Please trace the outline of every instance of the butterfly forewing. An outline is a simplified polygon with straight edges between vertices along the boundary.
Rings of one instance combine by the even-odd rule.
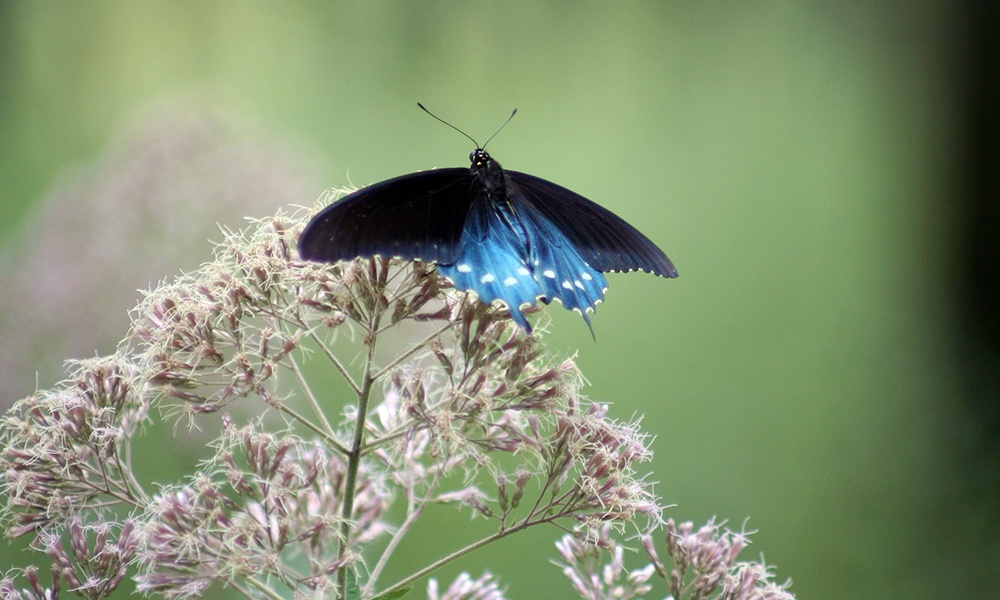
[[[332,204],[316,215],[303,232],[299,246],[301,259],[328,262],[375,256],[396,257],[446,263],[453,262],[459,249],[462,232],[471,203],[478,189],[475,175],[468,168],[449,168],[410,174],[374,184],[348,195]]]
[[[665,254],[651,241],[634,227],[610,211],[578,194],[551,182],[528,174],[506,170],[508,196],[518,203],[528,206],[525,210],[537,210],[555,225],[569,240],[576,250],[591,267],[603,272],[640,270],[670,278],[677,276],[677,271]]]

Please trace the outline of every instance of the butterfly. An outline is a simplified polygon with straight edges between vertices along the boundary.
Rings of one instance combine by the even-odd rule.
[[[457,289],[472,292],[486,305],[499,301],[508,308],[512,319],[529,334],[533,330],[522,309],[558,299],[565,308],[579,312],[593,333],[589,315],[603,299],[608,285],[603,273],[642,270],[668,278],[677,277],[677,270],[661,249],[631,225],[608,210],[578,194],[542,178],[502,168],[475,140],[418,104],[427,113],[468,137],[477,147],[470,155],[471,167],[434,169],[400,176],[355,191],[323,209],[308,224],[299,239],[299,255],[305,260],[331,263],[363,257],[396,257],[435,263],[439,273],[451,281]]]

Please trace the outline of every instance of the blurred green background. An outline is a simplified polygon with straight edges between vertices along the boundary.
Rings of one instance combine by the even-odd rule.
[[[595,315],[596,344],[579,317],[556,307],[549,342],[557,352],[576,353],[592,398],[610,401],[621,418],[644,412],[646,430],[656,435],[654,477],[676,520],[723,517],[759,530],[750,553],[762,553],[801,598],[992,598],[999,569],[996,451],[979,409],[997,402],[967,381],[969,362],[992,368],[964,351],[961,310],[962,238],[969,214],[967,86],[972,6],[946,2],[513,2],[359,3],[166,1],[75,3],[8,1],[0,3],[0,200],[5,289],[0,298],[5,403],[59,380],[62,359],[111,352],[127,328],[136,290],[208,259],[217,221],[232,229],[287,204],[311,205],[326,188],[376,181],[415,170],[467,164],[469,142],[416,109],[417,100],[482,141],[518,106],[518,116],[489,146],[501,165],[553,180],[611,208],[660,244],[682,273],[674,282],[643,275],[611,275],[608,298]],[[452,569],[498,573],[514,598],[572,598],[553,559],[556,529],[508,539]],[[415,566],[450,547],[439,529],[427,528],[427,537],[400,556]],[[29,557],[13,550],[0,564],[24,565]]]

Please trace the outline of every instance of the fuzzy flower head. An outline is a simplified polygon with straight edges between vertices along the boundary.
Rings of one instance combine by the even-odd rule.
[[[577,593],[583,598],[595,600],[625,600],[641,597],[653,589],[649,583],[655,568],[651,565],[630,572],[626,570],[624,562],[625,548],[613,541],[611,525],[606,524],[597,529],[578,531],[576,535],[568,534],[555,544],[562,560],[559,565]]]
[[[4,600],[57,600],[60,592],[60,582],[58,572],[54,573],[51,586],[46,586],[42,580],[37,567],[32,566],[22,570],[10,570],[0,578],[0,597]],[[27,587],[18,588],[18,582],[21,578],[27,581]]]
[[[438,579],[432,578],[428,581],[427,596],[428,600],[506,600],[504,591],[494,579],[493,575],[487,572],[474,581],[468,573],[462,572],[443,593],[439,589]]]
[[[190,597],[202,593],[214,580],[228,580],[269,574],[285,563],[305,558],[310,570],[295,577],[302,589],[316,589],[325,576],[346,565],[338,550],[340,519],[345,482],[343,461],[314,444],[289,436],[278,436],[247,427],[230,431],[221,442],[214,459],[185,486],[162,491],[150,505],[145,544],[139,556],[145,571],[139,578],[140,591],[162,591],[169,597]],[[386,530],[381,518],[390,501],[383,489],[363,473],[355,494],[355,507],[351,533],[357,544],[369,543]]]
[[[792,584],[790,580],[780,584],[773,582],[774,572],[763,562],[739,561],[738,557],[750,543],[750,533],[744,530],[732,531],[712,520],[696,529],[692,522],[675,523],[671,518],[665,525],[666,549],[673,565],[668,570],[656,550],[653,536],[649,534],[642,536],[641,541],[657,572],[668,584],[674,599],[689,598],[710,598],[718,600],[794,600],[795,596],[786,589]]]
[[[73,372],[68,380],[55,389],[41,391],[17,403],[2,420],[0,465],[6,508],[3,514],[10,536],[15,537],[36,532],[45,527],[68,523],[95,504],[136,501],[141,494],[127,475],[130,468],[128,445],[148,416],[148,401],[143,395],[139,369],[129,357],[118,354],[108,357],[72,363]]]

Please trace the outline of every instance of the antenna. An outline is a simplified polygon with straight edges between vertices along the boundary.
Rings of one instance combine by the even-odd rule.
[[[483,150],[487,144],[509,123],[516,114],[518,108],[514,108],[511,114],[505,122],[495,131],[493,135],[492,135],[487,139],[486,143],[483,144]]]
[[[435,119],[460,133],[474,143],[478,149],[484,149],[487,144],[509,123],[517,112],[517,108],[514,108],[511,114],[505,122],[487,139],[486,143],[481,146],[470,136],[460,129],[448,122],[437,116],[427,109],[422,103],[418,102],[418,106],[425,112]]]

